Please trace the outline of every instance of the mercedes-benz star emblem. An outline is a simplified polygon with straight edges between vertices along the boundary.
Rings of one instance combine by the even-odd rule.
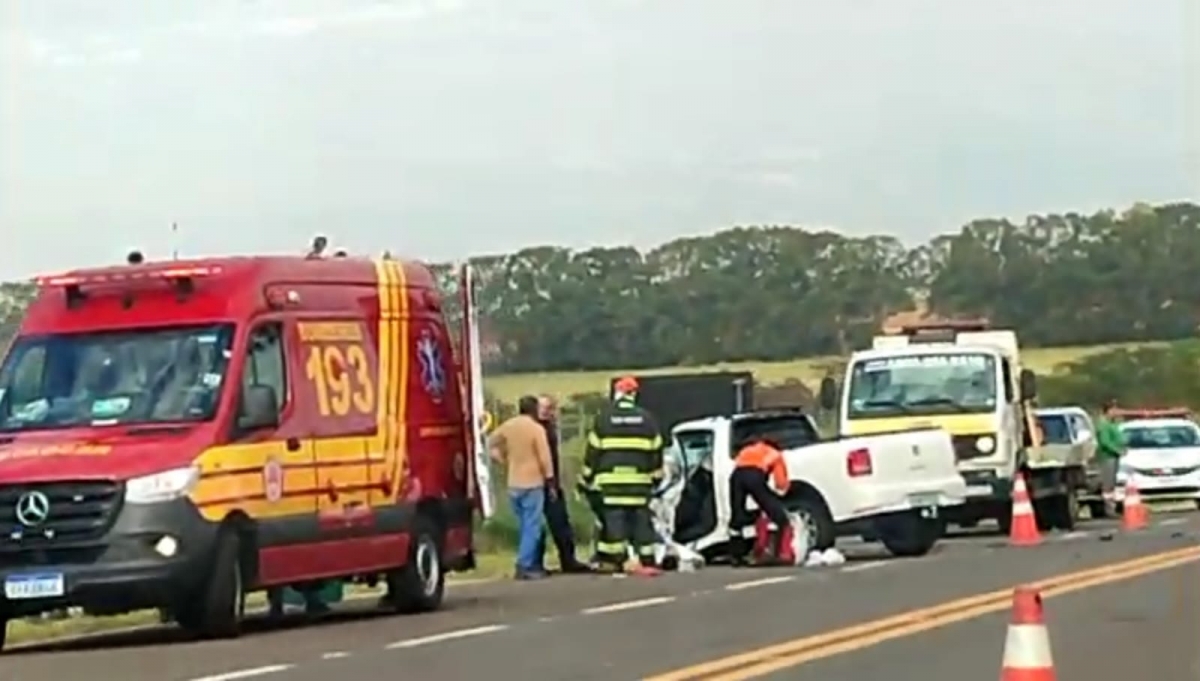
[[[43,492],[33,491],[26,493],[19,498],[15,509],[17,520],[27,527],[34,527],[40,525],[48,518],[50,510],[50,500]]]

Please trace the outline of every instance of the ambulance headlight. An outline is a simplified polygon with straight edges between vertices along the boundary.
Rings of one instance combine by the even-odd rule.
[[[996,443],[994,438],[990,436],[980,436],[975,442],[976,449],[981,453],[986,454],[990,453],[995,450]]]
[[[200,478],[200,469],[196,466],[189,466],[131,479],[126,482],[125,502],[135,504],[145,504],[169,501],[186,496],[193,490]]]

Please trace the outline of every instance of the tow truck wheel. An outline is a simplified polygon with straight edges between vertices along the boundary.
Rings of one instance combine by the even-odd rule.
[[[1076,528],[1076,523],[1080,515],[1080,504],[1076,490],[1072,489],[1068,489],[1061,497],[1056,498],[1056,501],[1051,505],[1057,509],[1056,526],[1065,531],[1072,531]]]
[[[418,515],[408,558],[404,566],[387,574],[388,595],[393,606],[398,612],[407,613],[429,612],[440,608],[443,599],[445,587],[445,572],[441,560],[441,540],[437,525],[424,515]]]
[[[1006,503],[999,511],[996,519],[1000,533],[1007,536],[1011,533],[1012,523],[1012,512],[1011,503]]]
[[[218,538],[211,572],[196,600],[181,605],[176,612],[176,618],[180,625],[190,631],[206,638],[233,638],[240,634],[245,608],[245,590],[238,532],[226,528]]]

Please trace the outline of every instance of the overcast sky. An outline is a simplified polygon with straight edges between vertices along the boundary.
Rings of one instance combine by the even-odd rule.
[[[888,232],[913,242],[979,217],[1200,197],[1200,0],[177,0],[1,0],[0,5],[0,279],[120,258],[131,245],[161,256],[172,249],[170,223],[178,220],[183,253],[301,251],[317,230],[354,250],[391,250],[420,258],[452,258],[548,243],[576,246],[629,243],[645,246],[741,222],[833,226],[851,233]]]

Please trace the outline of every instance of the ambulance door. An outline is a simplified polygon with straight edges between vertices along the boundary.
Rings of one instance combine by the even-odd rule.
[[[222,464],[230,475],[213,477],[211,485],[246,485],[225,491],[214,489],[213,494],[227,498],[255,491],[258,500],[247,509],[258,523],[261,549],[259,581],[266,584],[286,582],[298,577],[296,564],[270,549],[293,544],[305,527],[311,527],[316,511],[316,501],[312,494],[315,484],[314,451],[307,427],[308,419],[301,400],[296,399],[296,388],[303,375],[297,373],[293,358],[298,352],[293,329],[280,319],[268,318],[255,321],[248,335],[240,380],[241,389],[268,387],[272,389],[278,402],[279,420],[276,428],[248,430],[235,419],[232,446],[225,448]]]
[[[369,501],[372,485],[369,474],[370,459],[377,432],[377,354],[374,340],[364,320],[350,317],[304,318],[296,323],[301,353],[300,360],[311,418],[311,432],[314,442],[318,518],[324,540],[360,533],[363,528],[373,525],[373,515]]]
[[[495,502],[491,483],[489,454],[487,450],[485,434],[490,418],[485,406],[478,310],[475,299],[473,273],[470,264],[464,264],[460,272],[459,291],[462,312],[462,324],[461,335],[463,384],[465,389],[464,409],[467,428],[467,459],[472,470],[468,480],[473,483],[471,492],[484,518],[491,518],[495,511]]]

